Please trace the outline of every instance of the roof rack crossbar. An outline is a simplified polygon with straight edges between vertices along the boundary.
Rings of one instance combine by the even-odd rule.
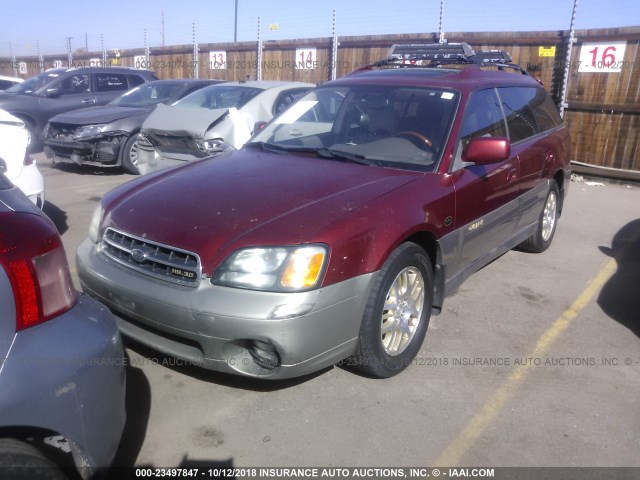
[[[388,55],[388,60],[426,60],[449,59],[465,59],[476,54],[468,43],[449,43],[447,44],[394,44],[391,48]]]

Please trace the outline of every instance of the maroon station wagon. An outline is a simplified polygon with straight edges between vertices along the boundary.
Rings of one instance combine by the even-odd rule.
[[[253,377],[274,379],[304,375],[344,360],[373,377],[389,377],[405,369],[420,349],[432,314],[439,314],[445,298],[471,274],[514,247],[540,253],[550,246],[569,183],[569,137],[555,106],[541,84],[518,69],[503,52],[475,52],[466,44],[397,46],[389,59],[313,89],[272,121],[242,149],[128,182],[107,194],[94,215],[88,237],[78,249],[77,264],[83,289],[111,308],[123,334],[153,348],[205,368]]]

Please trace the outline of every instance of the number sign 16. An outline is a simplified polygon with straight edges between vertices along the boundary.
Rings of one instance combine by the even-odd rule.
[[[608,43],[583,43],[581,47],[578,72],[601,72],[608,73],[621,72],[625,65],[624,56],[626,48],[626,42],[610,42]]]

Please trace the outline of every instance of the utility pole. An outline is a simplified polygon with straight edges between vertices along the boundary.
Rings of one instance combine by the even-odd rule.
[[[85,31],[85,52],[88,52],[89,51],[88,46],[88,35]]]

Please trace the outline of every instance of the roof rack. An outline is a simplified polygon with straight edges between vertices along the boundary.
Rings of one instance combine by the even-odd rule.
[[[371,67],[438,67],[455,64],[460,65],[471,64],[483,67],[493,67],[500,70],[509,69],[515,70],[527,76],[528,72],[518,65],[513,63],[511,55],[503,50],[485,50],[476,52],[467,42],[457,43],[409,44],[394,44],[389,51],[386,59],[374,63]]]

